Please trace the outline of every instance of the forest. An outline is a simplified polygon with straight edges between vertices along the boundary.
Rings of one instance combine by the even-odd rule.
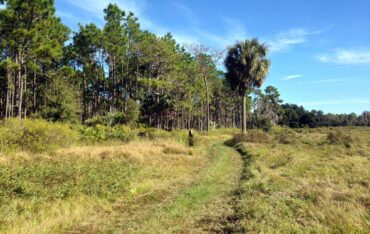
[[[219,50],[202,45],[191,44],[179,45],[169,33],[163,36],[159,36],[140,28],[139,20],[133,13],[124,11],[114,4],[108,5],[104,11],[105,25],[101,28],[92,23],[85,25],[80,24],[78,32],[73,32],[56,16],[53,1],[22,1],[2,1],[7,7],[0,11],[0,118],[40,118],[52,121],[89,124],[107,124],[108,119],[116,123],[125,124],[138,123],[167,130],[190,128],[205,130],[222,127],[242,127],[242,98],[225,76],[225,72],[221,67],[227,49]],[[271,86],[265,88],[264,92],[251,85],[244,93],[250,97],[245,101],[248,128],[278,124],[292,127],[347,126],[370,126],[370,112],[364,112],[360,115],[353,114],[325,114],[320,111],[308,111],[298,105],[284,104],[277,89]]]

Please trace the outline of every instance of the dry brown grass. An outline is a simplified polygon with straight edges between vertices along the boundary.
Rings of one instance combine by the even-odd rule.
[[[245,231],[271,233],[281,232],[344,233],[367,233],[370,229],[370,189],[369,185],[370,177],[370,145],[366,144],[370,136],[370,128],[342,128],[343,135],[350,135],[354,140],[350,149],[344,144],[332,145],[326,143],[326,135],[329,129],[323,129],[298,132],[297,141],[291,144],[261,144],[249,143],[242,145],[243,149],[249,156],[250,161],[248,167],[250,178],[243,183],[244,192],[240,207],[240,214],[244,215],[239,224]]]
[[[156,141],[145,140],[141,141],[134,141],[126,144],[107,146],[80,146],[64,149],[57,151],[57,157],[78,157],[84,159],[100,159],[119,158],[127,160],[131,162],[145,165],[158,166],[166,163],[185,164],[193,159],[190,157],[185,157],[192,154],[192,149],[190,149],[183,144],[173,141],[160,140]]]
[[[93,196],[86,196],[82,194],[71,194],[66,200],[53,197],[59,194],[50,194],[48,199],[37,199],[35,204],[31,202],[32,196],[24,198],[16,198],[0,205],[1,212],[9,212],[6,216],[0,216],[1,227],[0,232],[11,233],[59,233],[65,230],[77,230],[81,227],[89,227],[101,229],[92,224],[103,222],[102,225],[110,222],[111,215],[106,215],[112,212],[117,213],[118,207],[124,208],[118,212],[122,214],[129,211],[128,208],[141,200],[138,204],[145,204],[147,199],[160,199],[174,193],[196,179],[198,172],[211,160],[206,156],[207,148],[189,148],[180,142],[165,140],[139,140],[124,144],[115,144],[108,146],[97,145],[93,146],[78,146],[62,149],[50,154],[33,154],[22,152],[18,152],[12,155],[0,155],[0,169],[7,170],[9,174],[15,169],[21,172],[24,165],[33,165],[36,171],[39,164],[49,166],[39,170],[49,170],[44,173],[51,173],[48,168],[57,167],[68,168],[74,164],[76,168],[100,164],[104,170],[110,170],[105,165],[113,165],[104,163],[110,161],[123,164],[128,172],[129,179],[126,188],[122,194],[111,194],[109,200]],[[43,192],[50,193],[50,188],[45,187]],[[99,170],[94,180],[100,180]],[[115,174],[112,170],[112,176],[111,180],[115,180]],[[57,184],[53,186],[53,191],[58,189]],[[91,183],[92,188],[98,186]],[[56,169],[54,174],[59,177]],[[106,220],[99,220],[104,216]],[[38,171],[33,174],[37,177]],[[32,173],[29,178],[33,180]],[[97,191],[101,188],[93,188]],[[16,183],[23,183],[21,180]],[[78,187],[75,191],[79,191]]]

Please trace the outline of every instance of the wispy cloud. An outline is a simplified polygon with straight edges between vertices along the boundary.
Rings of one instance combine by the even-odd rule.
[[[304,76],[300,74],[295,74],[297,75],[289,75],[282,78],[282,80],[290,80],[300,78]]]
[[[351,86],[355,85],[356,86],[360,84],[364,85],[367,83],[365,82],[363,77],[353,77],[349,78],[345,78],[337,79],[339,78],[333,79],[319,79],[311,81],[304,82],[303,84],[306,84],[313,85],[318,88],[330,88],[342,86]]]
[[[327,105],[333,105],[352,104],[370,104],[370,99],[362,98],[357,98],[355,99],[351,99],[333,100],[323,100],[308,102],[303,102],[298,104],[301,105],[308,107],[313,107]]]
[[[325,31],[326,30],[321,30],[311,31],[305,28],[296,28],[290,30],[286,32],[279,33],[274,39],[270,40],[266,43],[270,48],[271,53],[272,52],[276,52],[287,51],[293,46],[305,43],[308,39],[309,36],[319,34]]]
[[[305,84],[317,84],[330,83],[334,83],[347,81],[348,80],[340,79],[320,79],[322,80],[317,80],[305,82]]]
[[[192,9],[191,9],[187,6],[181,1],[174,1],[173,4],[178,11],[183,15],[185,16],[187,20],[193,24],[196,24],[197,22],[197,16],[193,13]]]
[[[247,32],[244,26],[239,20],[227,17],[223,17],[223,25],[224,31],[220,34],[207,31],[208,30],[201,29],[197,29],[196,32],[198,36],[202,41],[207,42],[213,46],[215,46],[221,48],[225,48],[233,44],[237,41],[246,39],[248,36]]]
[[[144,26],[148,28],[152,31],[157,34],[162,35],[169,32],[173,35],[177,42],[186,44],[191,43],[197,43],[195,44],[204,43],[209,46],[223,49],[239,40],[243,40],[247,37],[247,33],[244,27],[238,20],[230,18],[224,17],[223,20],[223,24],[224,32],[221,34],[211,32],[199,27],[194,23],[191,24],[191,29],[179,31],[175,29],[171,30],[168,28],[158,25],[157,25],[150,21],[144,22]]]
[[[146,6],[146,0],[98,0],[100,1],[92,0],[66,0],[67,2],[80,8],[90,13],[95,17],[100,18],[102,19],[104,15],[103,9],[107,7],[109,3],[113,3],[117,4],[120,8],[128,12],[129,11],[130,11],[136,14],[134,15],[140,16],[143,12]]]
[[[77,18],[72,14],[72,13],[64,11],[58,10],[57,9],[56,14],[58,17],[66,18],[73,19]]]
[[[370,48],[364,48],[362,49],[339,49],[330,54],[326,54],[320,55],[316,58],[320,61],[324,63],[346,64],[363,64],[370,65]]]

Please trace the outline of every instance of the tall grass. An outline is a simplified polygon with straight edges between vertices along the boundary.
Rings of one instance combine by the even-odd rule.
[[[209,160],[205,157],[201,157],[196,149],[190,149],[180,142],[165,140],[140,140],[120,145],[102,146],[75,146],[57,150],[50,154],[36,154],[26,152],[0,156],[0,233],[43,233],[47,232],[60,233],[72,229],[79,229],[82,222],[94,223],[99,219],[99,215],[112,212],[113,207],[123,201],[135,204],[133,200],[160,187],[171,189],[171,184],[178,184],[182,181],[193,178],[198,170]]]
[[[239,149],[248,156],[248,162],[246,169],[249,173],[248,179],[241,181],[241,197],[236,213],[241,217],[235,230],[241,230],[245,232],[268,233],[367,233],[370,229],[370,188],[369,184],[370,176],[370,128],[344,128],[334,130],[326,129],[308,130],[302,129],[294,133],[296,141],[290,143],[285,141],[279,144],[279,138],[273,144],[245,142],[239,144]],[[346,146],[349,140],[352,147]]]
[[[0,152],[3,152],[21,150],[35,152],[42,152],[49,151],[68,146],[78,139],[78,135],[76,131],[72,129],[72,126],[67,124],[53,123],[44,120],[16,119],[11,119],[0,122]]]

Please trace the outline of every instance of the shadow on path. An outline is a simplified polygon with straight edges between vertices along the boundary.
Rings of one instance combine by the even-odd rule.
[[[253,175],[250,170],[249,166],[252,160],[252,156],[246,151],[241,148],[240,145],[231,145],[229,140],[224,143],[227,147],[231,147],[239,153],[243,161],[243,165],[241,173],[239,179],[238,185],[231,195],[232,197],[230,206],[233,208],[233,214],[226,218],[223,222],[223,233],[246,233],[246,231],[241,225],[240,221],[244,219],[246,215],[242,212],[242,204],[243,196],[246,192],[244,186],[243,188],[243,183],[253,177]]]

